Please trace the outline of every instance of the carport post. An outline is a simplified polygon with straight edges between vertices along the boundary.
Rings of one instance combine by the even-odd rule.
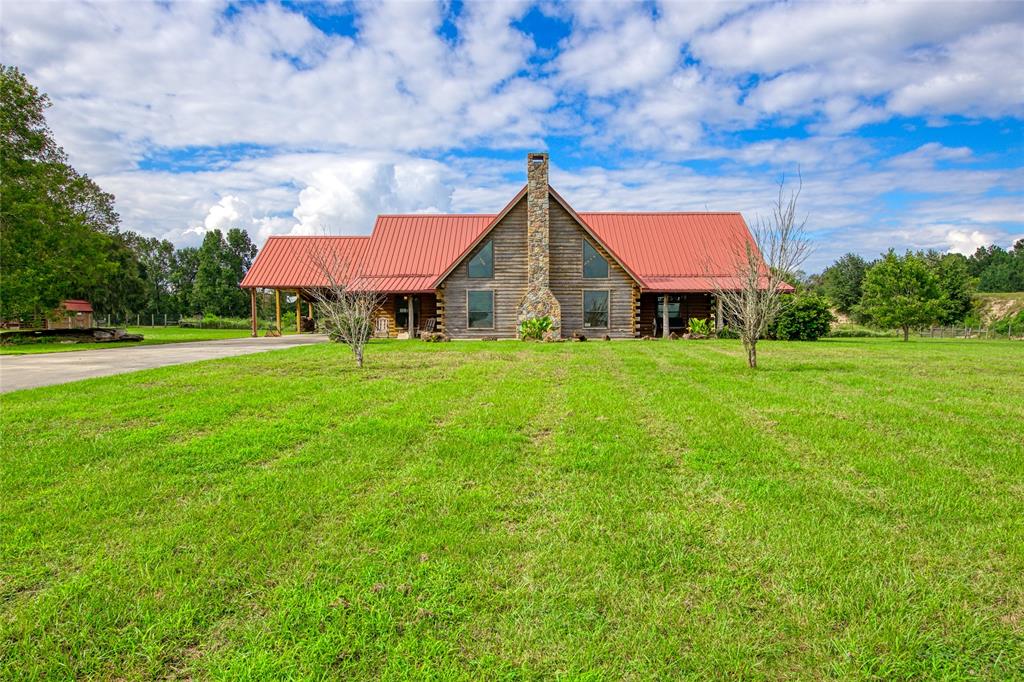
[[[258,336],[257,327],[256,293],[256,289],[251,287],[250,292],[251,314],[251,336],[254,337]],[[165,316],[165,327],[166,325],[166,314]]]
[[[279,335],[282,333],[281,320],[281,311],[280,290],[275,288],[276,317],[276,328]]]
[[[716,332],[720,332],[723,327],[723,321],[722,317],[723,311],[721,298],[717,295],[715,296],[717,312],[716,313]]]
[[[669,334],[669,296],[666,292],[663,296],[663,303],[662,322],[663,326],[662,335],[663,338],[668,338]]]
[[[301,333],[301,298],[299,290],[296,290],[296,333]]]

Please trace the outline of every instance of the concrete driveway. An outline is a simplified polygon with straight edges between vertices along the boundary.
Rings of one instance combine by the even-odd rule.
[[[279,337],[242,338],[129,347],[36,354],[0,356],[0,393],[172,365],[262,352],[327,341],[326,335],[303,334]]]

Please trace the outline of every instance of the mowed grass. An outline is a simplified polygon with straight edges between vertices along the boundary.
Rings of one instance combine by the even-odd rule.
[[[759,371],[746,370],[738,342],[594,342],[571,344],[375,342],[360,373],[344,347],[324,344],[3,395],[0,515],[0,679],[30,678],[475,678],[1022,679],[1024,652],[1024,344],[999,341],[835,339],[810,344],[763,342]]]
[[[181,328],[180,327],[127,327],[129,333],[144,335],[144,340],[140,342],[81,343],[49,342],[10,344],[0,345],[0,355],[33,354],[136,346],[249,337],[250,330]]]

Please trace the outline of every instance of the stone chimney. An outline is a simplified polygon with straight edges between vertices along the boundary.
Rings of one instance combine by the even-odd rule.
[[[549,239],[550,227],[548,181],[548,155],[544,153],[529,153],[527,160],[527,233],[528,287],[519,307],[519,321],[547,316],[553,319],[551,336],[560,337],[560,305],[550,289],[550,268]]]

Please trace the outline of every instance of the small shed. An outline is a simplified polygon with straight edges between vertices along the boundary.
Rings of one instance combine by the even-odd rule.
[[[87,329],[93,327],[93,308],[88,301],[77,299],[63,300],[60,306],[46,323],[46,329]]]

